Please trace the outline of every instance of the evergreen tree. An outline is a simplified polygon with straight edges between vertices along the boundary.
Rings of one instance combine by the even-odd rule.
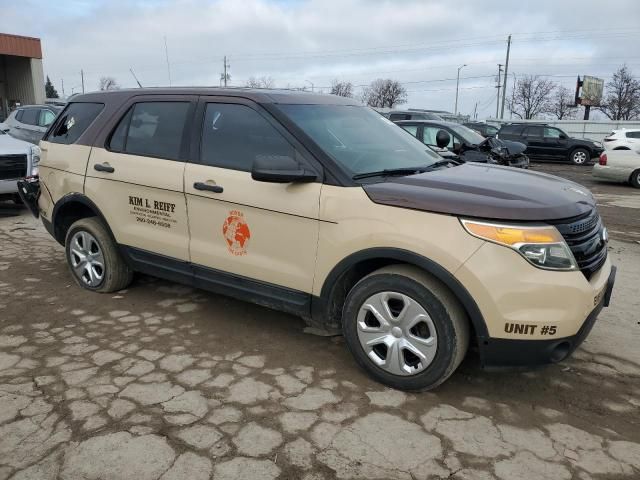
[[[56,90],[49,77],[47,76],[46,80],[45,87],[46,98],[59,98],[58,92]]]

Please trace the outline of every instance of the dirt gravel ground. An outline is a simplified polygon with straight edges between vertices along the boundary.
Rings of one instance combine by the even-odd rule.
[[[446,384],[431,393],[411,394],[390,390],[368,379],[353,362],[341,338],[323,338],[302,334],[302,321],[288,315],[141,275],[128,290],[102,296],[75,287],[66,268],[63,251],[33,217],[23,214],[0,219],[0,478],[49,480],[294,479],[316,480],[337,478],[398,479],[607,479],[640,477],[640,305],[640,244],[613,240],[609,252],[620,269],[611,307],[604,310],[586,342],[569,361],[532,372],[486,372],[479,368],[473,352]]]

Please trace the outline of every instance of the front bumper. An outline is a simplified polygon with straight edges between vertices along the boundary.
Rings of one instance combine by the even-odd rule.
[[[532,367],[559,362],[565,359],[573,353],[589,334],[597,319],[603,307],[608,307],[615,282],[616,272],[616,267],[612,266],[604,293],[599,303],[590,313],[576,334],[571,336],[549,340],[530,340],[495,338],[479,338],[478,343],[481,362],[484,367],[494,368],[505,367]]]

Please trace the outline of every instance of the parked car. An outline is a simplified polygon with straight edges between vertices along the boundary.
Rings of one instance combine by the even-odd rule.
[[[577,165],[586,165],[593,158],[597,158],[604,149],[599,142],[583,139],[572,138],[559,128],[541,124],[527,124],[513,123],[502,125],[497,135],[498,139],[517,141],[526,144],[526,154],[531,158],[539,160],[560,161],[567,161]]]
[[[495,138],[496,134],[497,134],[499,129],[497,127],[481,122],[466,122],[468,123],[463,123],[463,125],[475,131],[481,135],[485,137],[491,137]]]
[[[433,149],[443,157],[464,162],[490,163],[510,166],[520,168],[529,168],[529,159],[524,153],[526,146],[517,142],[503,141],[493,138],[486,138],[474,131],[462,125],[450,122],[422,121],[400,121],[395,123]]]
[[[639,152],[640,150],[640,129],[621,129],[619,130],[614,130],[603,140],[604,146],[606,150],[633,150]]]
[[[62,108],[54,105],[33,105],[29,106],[21,106],[14,110],[4,122],[5,126],[5,131],[15,138],[29,142],[33,144],[37,144]]]
[[[435,113],[423,111],[403,110],[394,110],[385,115],[392,121],[396,122],[402,120],[427,120],[444,121],[441,117]]]
[[[615,270],[607,253],[607,235],[592,195],[580,185],[549,175],[475,163],[457,165],[441,157],[376,112],[348,98],[300,92],[210,88],[144,88],[81,94],[70,102],[43,139],[40,181],[20,181],[22,196],[53,237],[64,246],[70,275],[80,287],[95,292],[113,292],[127,287],[136,271],[163,277],[302,316],[312,333],[342,333],[358,364],[377,380],[396,389],[415,390],[434,388],[451,375],[463,359],[470,343],[478,347],[484,365],[530,366],[564,360],[584,340],[612,292]]]
[[[605,152],[600,155],[599,162],[593,167],[592,176],[597,179],[623,183],[628,183],[636,188],[640,188],[640,153],[630,150],[614,150]]]
[[[21,179],[27,176],[36,175],[40,156],[40,151],[38,147],[27,142],[13,138],[0,129],[0,200],[12,199],[17,203],[22,204],[18,195],[18,191],[17,180]]]

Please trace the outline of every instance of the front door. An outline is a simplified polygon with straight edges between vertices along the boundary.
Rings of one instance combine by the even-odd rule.
[[[546,151],[546,155],[551,158],[561,159],[566,158],[568,153],[567,144],[567,139],[563,132],[557,128],[549,127],[544,127],[544,147]]]
[[[93,147],[89,160],[85,184],[85,194],[94,201],[105,217],[118,243],[128,247],[134,247],[139,255],[147,252],[164,256],[166,261],[179,260],[185,265],[189,261],[188,246],[188,224],[183,185],[184,161],[187,155],[189,123],[192,119],[197,97],[175,96],[137,96],[119,112],[120,118],[108,137],[104,148]]]
[[[187,164],[185,172],[185,190],[189,215],[190,239],[190,254],[196,276],[204,281],[218,281],[222,278],[251,292],[284,288],[292,291],[311,293],[317,250],[319,223],[318,218],[321,183],[268,183],[252,180],[251,169],[256,156],[289,156],[320,174],[320,169],[297,142],[266,112],[255,104],[236,99],[208,98],[201,101],[199,108],[202,125],[193,142],[200,143],[193,160],[199,162]]]

